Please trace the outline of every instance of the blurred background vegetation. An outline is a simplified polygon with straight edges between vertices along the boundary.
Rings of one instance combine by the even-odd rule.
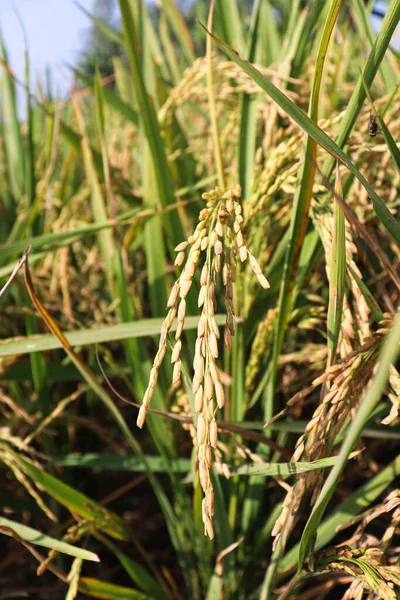
[[[161,0],[155,5],[139,0],[96,0],[80,56],[71,70],[76,84],[63,99],[53,96],[51,81],[33,84],[28,48],[24,82],[17,79],[8,61],[6,37],[0,46],[0,286],[0,410],[1,509],[0,598],[218,599],[399,598],[399,403],[398,342],[400,157],[397,142],[400,129],[399,59],[397,42],[400,2],[325,1],[216,0],[212,30],[219,40],[206,50],[209,1],[181,2]],[[218,434],[210,480],[215,498],[214,539],[204,536],[203,492],[199,480],[197,417],[192,382],[199,315],[202,257],[188,293],[180,359],[183,376],[173,383],[170,361],[176,323],[171,330],[143,430],[136,428],[137,415],[148,385],[171,290],[184,269],[173,248],[191,238],[206,205],[213,215],[206,233],[221,242],[221,279],[215,252],[206,256],[217,277],[211,281],[221,339],[217,343],[218,381],[223,384],[226,405],[216,414]],[[234,216],[253,258],[240,263],[237,230],[229,225],[232,198],[241,205]],[[236,330],[231,349],[224,347],[223,327],[235,310]],[[236,281],[227,281],[222,266],[235,264]],[[17,94],[26,99],[26,114],[18,110]]]

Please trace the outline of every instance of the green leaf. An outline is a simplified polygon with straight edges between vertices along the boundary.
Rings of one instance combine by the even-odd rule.
[[[95,225],[91,225],[71,231],[48,234],[44,234],[31,238],[11,243],[0,245],[0,261],[2,262],[6,259],[21,253],[29,246],[33,249],[37,249],[39,248],[49,250],[54,248],[56,249],[80,239],[86,235],[90,235],[103,229],[112,227],[112,223],[108,221],[102,224]]]
[[[223,588],[223,580],[218,574],[214,572],[210,580],[209,585],[207,591],[206,600],[220,600]]]
[[[247,475],[252,476],[256,475],[269,476],[277,476],[286,477],[312,471],[330,467],[336,464],[338,457],[328,457],[311,462],[285,463],[253,463],[230,469],[230,473],[233,475]],[[351,454],[348,458],[352,458]]]
[[[73,109],[78,121],[81,137],[81,145],[85,171],[91,192],[91,206],[94,219],[97,224],[105,222],[108,217],[107,210],[94,159],[91,149],[89,137],[86,125],[77,96],[74,92],[72,96]],[[114,283],[114,260],[116,251],[112,234],[109,229],[101,229],[98,234],[98,238],[106,269],[107,280],[110,294],[112,292]],[[104,121],[102,107],[101,87],[97,84],[96,89],[98,124],[101,133],[104,128]],[[105,157],[103,152],[102,158],[103,162],[103,172],[106,173]]]
[[[117,558],[134,583],[140,587],[148,596],[157,600],[168,600],[171,598],[170,594],[166,593],[158,583],[148,572],[144,567],[130,558],[119,548],[107,538],[101,535],[97,535],[97,537]]]
[[[54,550],[70,556],[90,561],[99,562],[100,560],[97,554],[56,539],[28,526],[19,523],[15,521],[0,517],[0,532],[1,534],[13,537],[13,533],[23,540],[31,544],[40,546]]]
[[[142,593],[132,588],[123,587],[92,578],[85,577],[79,579],[79,591],[91,597],[92,597],[104,600],[155,600],[153,597]]]
[[[337,167],[336,176],[335,193],[333,201],[333,232],[329,284],[328,329],[328,366],[334,365],[335,358],[341,327],[344,295],[345,291],[346,259],[345,232],[345,221],[343,211],[336,199],[336,195],[340,197],[343,196],[340,178],[339,167]]]
[[[162,324],[164,319],[158,318],[156,319],[148,319],[95,328],[88,329],[77,331],[67,332],[65,336],[71,346],[82,346],[108,342],[133,338],[139,338],[149,336],[159,335],[161,330]],[[56,337],[50,334],[43,334],[16,340],[2,340],[0,343],[0,357],[57,349],[63,347],[61,341]],[[185,318],[185,329],[189,330],[197,328],[199,317],[195,316]],[[225,324],[226,316],[221,314],[216,316],[217,324],[220,325]],[[170,332],[176,331],[177,323],[173,323]]]
[[[183,458],[174,459],[170,459],[168,467],[163,458],[156,456],[145,456],[146,466],[141,457],[124,456],[116,455],[104,455],[96,453],[81,454],[75,453],[71,453],[55,458],[53,463],[64,467],[83,468],[89,468],[97,471],[106,470],[117,470],[139,472],[146,472],[147,468],[150,468],[152,472],[165,472],[170,469],[175,472],[185,474],[191,470],[191,460]]]
[[[181,47],[186,58],[186,62],[188,66],[194,62],[195,58],[193,41],[191,37],[190,32],[181,13],[178,8],[174,0],[161,0],[162,8],[166,15],[173,31]]]
[[[398,173],[400,173],[400,152],[398,148],[396,143],[393,138],[381,115],[377,113],[370,93],[367,85],[363,78],[363,74],[361,74],[364,91],[371,105],[373,110],[373,114],[371,113],[371,118],[374,116],[379,125],[381,131],[384,137],[390,153]],[[389,106],[391,99],[390,99],[387,107]]]
[[[243,27],[243,20],[240,14],[238,3],[230,0],[219,0],[215,6],[215,22],[218,29],[223,32],[224,38],[232,45],[239,48],[240,51],[244,51],[245,45]],[[244,10],[248,10],[245,7]]]
[[[378,323],[384,319],[384,315],[377,302],[375,298],[370,291],[362,279],[358,275],[354,270],[350,264],[347,264],[347,268],[356,282],[362,294],[365,299],[370,310],[376,322]]]
[[[256,145],[257,121],[257,106],[259,98],[257,94],[253,95],[249,94],[242,94],[241,98],[240,117],[240,125],[238,149],[239,181],[242,189],[243,199],[248,197],[253,179]],[[254,4],[246,54],[249,62],[257,62],[257,57],[259,53],[259,45],[258,40],[261,18],[260,19],[261,5],[261,1],[257,0]]]
[[[93,522],[94,527],[117,539],[129,540],[131,537],[131,530],[124,523],[121,519],[97,503],[60,480],[35,466],[8,447],[7,452],[13,456],[13,459],[20,469],[52,497],[69,510],[88,520]]]
[[[158,197],[163,208],[174,202],[173,182],[167,159],[155,108],[155,99],[148,93],[145,83],[145,74],[142,69],[138,48],[138,40],[129,0],[119,0],[119,4],[124,32],[125,41],[130,62],[131,72],[138,104],[140,117],[149,146],[156,183]],[[167,234],[171,240],[178,238],[184,239],[181,224],[176,214],[172,213],[165,215],[164,221]]]
[[[105,102],[117,112],[136,125],[138,125],[139,121],[137,113],[130,105],[125,102],[115,93],[106,87],[102,87],[102,95]],[[75,76],[85,83],[88,86],[94,89],[95,81],[80,70],[70,65],[67,65],[69,69],[73,72]]]
[[[4,121],[4,141],[7,158],[7,163],[12,193],[14,197],[14,201],[17,202],[24,192],[24,180],[25,174],[24,170],[25,160],[21,134],[17,111],[16,87],[13,73],[8,64],[7,51],[0,36],[0,66],[4,67],[1,82],[2,113]]]
[[[382,117],[377,113],[376,117],[381,131],[384,137],[390,153],[397,171],[400,175],[400,152],[397,145],[390,132]]]
[[[232,528],[229,522],[229,516],[223,493],[222,482],[223,478],[217,474],[215,467],[213,467],[212,476],[215,498],[215,523],[217,527],[216,534],[216,538],[218,551],[221,552],[231,545],[235,541]],[[235,581],[236,563],[235,553],[231,552],[224,557],[223,564],[224,569],[223,576],[228,597],[233,590]]]

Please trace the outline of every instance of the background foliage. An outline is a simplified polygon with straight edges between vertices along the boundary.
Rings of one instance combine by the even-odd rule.
[[[0,558],[0,597],[141,599],[398,598],[400,586],[399,549],[399,428],[398,317],[400,227],[398,218],[400,102],[398,53],[391,45],[400,16],[400,0],[391,0],[377,36],[371,25],[372,2],[216,1],[213,50],[206,53],[208,1],[179,6],[174,0],[161,0],[151,14],[144,1],[119,0],[118,6],[98,0],[85,53],[74,72],[77,88],[61,101],[31,86],[28,56],[25,82],[17,81],[7,62],[6,41],[1,45],[0,159],[0,275],[5,286],[0,297],[0,392],[1,532],[5,550]],[[199,268],[190,279],[183,333],[172,326],[143,430],[136,428],[139,405],[156,376],[152,368],[171,290],[184,267],[173,248],[191,238],[206,205],[213,215],[206,238],[217,230],[207,260],[217,274],[204,293],[216,308],[215,319],[222,333],[227,315],[236,314],[236,331],[231,343],[215,338],[218,372],[226,404],[217,414],[218,441],[213,452],[214,539],[205,538],[197,446],[200,436],[192,383],[199,318],[198,295],[203,285]],[[232,198],[241,202],[237,213],[248,260],[235,257],[243,245],[227,216]],[[182,374],[172,385],[174,335],[180,336],[179,358]],[[27,116],[18,119],[16,89],[27,97]],[[227,280],[226,270],[236,263],[236,281]],[[222,248],[221,283],[216,248]],[[377,133],[371,125],[371,114],[377,118]],[[21,257],[20,270],[9,279]]]

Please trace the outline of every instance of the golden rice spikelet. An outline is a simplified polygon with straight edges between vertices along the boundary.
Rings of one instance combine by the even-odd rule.
[[[223,338],[226,347],[230,350],[235,330],[235,315],[233,299],[233,285],[236,280],[236,264],[247,260],[263,288],[270,287],[256,259],[248,250],[243,231],[244,221],[241,204],[241,190],[239,185],[235,189],[225,192],[218,188],[202,195],[207,205],[200,211],[198,223],[192,235],[176,247],[175,266],[182,267],[181,275],[172,288],[167,304],[169,311],[161,329],[159,346],[151,372],[149,382],[137,420],[137,426],[142,427],[157,381],[159,368],[165,355],[168,334],[177,317],[177,324],[171,358],[173,366],[173,387],[179,388],[181,381],[182,364],[181,360],[182,340],[186,311],[186,297],[190,291],[196,271],[200,269],[200,291],[198,297],[198,307],[202,309],[197,330],[193,367],[192,391],[195,395],[195,411],[198,415],[196,443],[198,448],[198,459],[200,483],[204,494],[202,509],[205,534],[212,538],[214,534],[212,518],[214,511],[214,494],[210,474],[212,463],[212,449],[216,449],[218,441],[218,426],[215,418],[217,410],[224,408],[225,394],[217,363],[219,354],[220,334],[215,315],[217,307],[216,290],[218,278],[222,281],[225,294],[224,302],[227,314],[225,331]]]

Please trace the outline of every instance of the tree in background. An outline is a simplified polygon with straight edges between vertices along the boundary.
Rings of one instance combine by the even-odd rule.
[[[93,20],[89,29],[88,28],[87,39],[81,52],[78,64],[80,69],[86,74],[93,77],[97,66],[100,72],[103,77],[110,75],[114,72],[112,60],[115,57],[125,57],[125,52],[122,46],[116,41],[112,39]],[[122,29],[118,20],[117,0],[95,0],[92,14],[99,20],[103,22],[110,28],[117,32]]]

